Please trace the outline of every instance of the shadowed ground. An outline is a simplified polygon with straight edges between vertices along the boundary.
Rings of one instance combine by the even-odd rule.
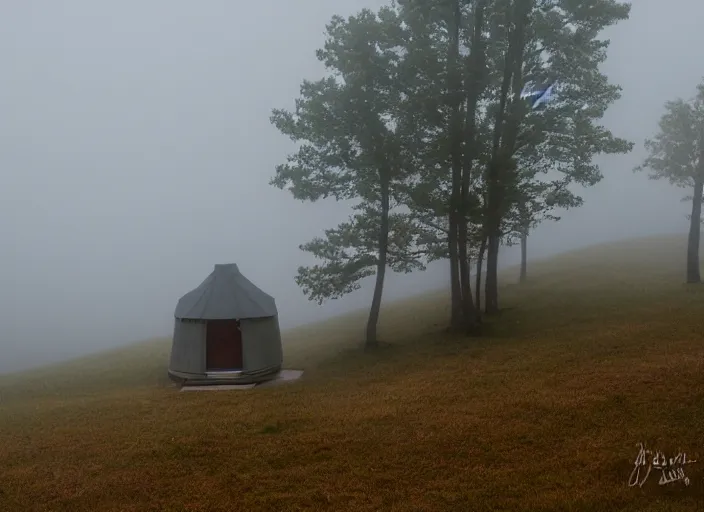
[[[503,314],[488,324],[486,338],[458,340],[442,331],[449,311],[445,291],[392,304],[383,309],[381,335],[389,344],[371,355],[357,349],[364,325],[364,312],[284,333],[286,366],[305,368],[304,379],[293,385],[233,392],[176,393],[165,378],[169,341],[156,340],[106,354],[19,375],[0,377],[0,510],[117,511],[313,510],[562,511],[696,511],[704,500],[704,471],[690,465],[691,488],[659,488],[655,472],[643,489],[626,487],[640,440],[667,451],[680,448],[699,461],[704,457],[704,288],[684,285],[685,240],[681,237],[660,237],[589,248],[531,265],[526,286],[510,285],[518,275],[511,271],[502,290]]]

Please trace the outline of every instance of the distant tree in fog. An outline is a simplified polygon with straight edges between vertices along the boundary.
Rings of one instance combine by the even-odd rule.
[[[697,86],[697,94],[690,100],[677,99],[665,103],[665,112],[659,121],[657,134],[653,138],[645,140],[645,147],[649,154],[643,163],[633,170],[637,172],[648,171],[650,179],[665,179],[675,186],[688,189],[692,192],[684,200],[691,201],[690,226],[687,251],[686,278],[688,283],[701,283],[699,253],[702,203],[704,182],[704,81]]]

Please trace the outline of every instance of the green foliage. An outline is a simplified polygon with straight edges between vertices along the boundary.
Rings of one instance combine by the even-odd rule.
[[[360,288],[359,281],[366,277],[374,275],[379,256],[377,240],[380,229],[381,211],[368,203],[361,203],[353,208],[358,212],[351,216],[348,222],[342,223],[335,228],[326,230],[325,237],[318,237],[299,247],[303,250],[310,253],[324,263],[308,267],[300,267],[296,281],[308,298],[321,304],[328,299],[335,299]],[[401,213],[394,213],[389,216],[389,236],[387,264],[393,271],[406,273],[416,270],[426,269],[419,257],[422,251],[413,251],[421,231],[408,215]]]
[[[382,248],[379,236],[385,201],[390,201],[388,267],[403,272],[423,268],[426,262],[447,257],[451,185],[450,158],[450,117],[455,93],[448,85],[448,74],[458,70],[462,80],[462,113],[466,110],[469,85],[476,80],[480,82],[475,146],[463,141],[462,152],[471,152],[473,163],[469,196],[464,207],[469,223],[469,249],[476,249],[482,239],[487,190],[484,172],[492,158],[492,141],[504,72],[504,61],[514,23],[509,15],[518,0],[486,1],[483,36],[486,54],[476,74],[471,66],[472,32],[476,2],[461,2],[460,57],[456,67],[448,58],[453,3],[442,0],[399,0],[375,13],[365,10],[346,19],[336,16],[327,27],[326,43],[316,54],[329,73],[319,81],[304,81],[294,111],[274,110],[270,121],[299,147],[277,170],[271,184],[290,191],[296,199],[310,201],[328,198],[357,201],[356,213],[346,222],[301,247],[323,263],[299,270],[297,281],[312,301],[336,298],[359,287],[360,280],[374,273]],[[609,41],[598,38],[603,29],[629,17],[630,4],[611,0],[526,0],[530,6],[524,42],[523,80],[541,83],[551,79],[559,82],[558,100],[542,110],[532,111],[510,95],[506,108],[516,116],[517,144],[501,157],[508,172],[503,172],[502,233],[508,242],[514,234],[545,219],[559,220],[556,210],[581,206],[583,200],[571,190],[572,185],[593,186],[604,177],[593,156],[631,151],[633,144],[616,136],[599,124],[608,106],[620,97],[620,87],[609,82],[598,66],[604,61]]]
[[[633,149],[633,143],[617,137],[598,123],[609,106],[620,97],[620,87],[609,83],[607,78],[597,67],[605,60],[609,41],[598,39],[599,33],[608,26],[628,18],[630,5],[609,0],[594,0],[588,1],[563,0],[548,2],[541,2],[532,10],[526,42],[525,81],[540,83],[557,80],[557,97],[547,108],[528,111],[522,122],[522,127],[515,155],[518,167],[524,170],[522,180],[530,182],[541,179],[540,175],[553,176],[548,181],[555,185],[529,186],[529,190],[544,191],[553,189],[562,191],[553,205],[545,204],[549,209],[555,206],[570,207],[581,205],[581,198],[568,196],[566,187],[573,183],[591,187],[604,178],[600,168],[593,160],[595,155],[626,153]],[[526,171],[533,175],[526,180]],[[527,197],[525,192],[518,197]]]
[[[465,1],[461,9],[463,23],[460,28],[460,58],[458,62],[448,61],[448,52],[450,45],[450,30],[454,14],[452,2],[415,0],[399,1],[399,17],[412,35],[407,52],[409,56],[405,63],[407,75],[415,77],[409,84],[409,92],[418,108],[407,110],[403,113],[413,119],[406,123],[413,144],[412,167],[415,172],[403,189],[404,201],[411,211],[413,218],[426,228],[423,238],[426,255],[429,261],[450,257],[448,248],[451,186],[451,116],[457,101],[457,93],[447,73],[453,73],[459,78],[460,106],[460,117],[464,117],[465,100],[462,81],[468,61],[468,45],[472,4]],[[472,187],[470,204],[466,205],[472,212],[469,217],[476,216],[481,203]]]
[[[545,108],[530,111],[523,103],[514,114],[519,125],[518,137],[513,152],[503,155],[504,167],[501,184],[504,196],[501,232],[510,245],[516,236],[544,220],[560,220],[555,210],[581,206],[583,200],[570,189],[572,185],[592,186],[603,178],[601,170],[593,160],[596,155],[630,152],[634,144],[615,136],[598,123],[609,105],[620,97],[620,87],[609,83],[597,66],[604,61],[609,41],[598,39],[599,33],[606,27],[628,17],[630,8],[628,4],[609,1],[574,2],[558,0],[534,4],[529,16],[524,43],[523,80],[515,89],[521,89],[525,83],[542,84],[557,80],[557,97]],[[508,46],[506,18],[497,10],[491,17],[491,31],[502,40],[490,40],[488,53],[490,66],[494,71],[486,92],[483,112],[485,129],[493,132],[503,73],[503,58]],[[492,141],[486,136],[480,140],[483,155],[490,154]],[[511,110],[520,99],[512,96],[506,109]]]
[[[349,199],[361,197],[372,200],[379,200],[379,173],[382,166],[391,174],[399,170],[399,150],[393,127],[389,122],[401,106],[402,98],[395,86],[399,79],[398,66],[401,57],[396,50],[402,42],[392,9],[382,9],[378,17],[368,9],[346,20],[336,15],[327,27],[327,38],[324,48],[317,51],[317,56],[331,75],[316,82],[304,81],[293,112],[275,108],[270,121],[284,134],[301,145],[297,153],[289,156],[287,163],[277,166],[276,175],[271,183],[280,188],[288,188],[297,199],[315,201],[322,198]]]
[[[401,197],[412,157],[413,131],[406,128],[415,118],[407,113],[418,108],[417,100],[407,93],[413,78],[404,62],[409,54],[401,50],[409,46],[407,36],[393,8],[382,8],[377,15],[366,9],[346,20],[336,15],[327,27],[327,38],[323,49],[317,51],[317,56],[329,72],[329,76],[316,82],[304,81],[294,112],[276,109],[270,119],[278,129],[300,145],[298,151],[289,157],[287,163],[278,166],[271,184],[289,190],[296,199],[314,201],[330,197],[340,200],[356,200],[355,213],[348,221],[299,247],[323,262],[317,265],[300,268],[296,281],[310,300],[320,303],[327,299],[334,299],[359,288],[359,281],[388,265],[393,271],[404,272],[425,268],[415,245],[424,232],[406,212],[400,211],[394,197]]]
[[[659,131],[653,138],[645,140],[645,147],[649,154],[642,164],[636,167],[634,171],[649,171],[649,179],[665,179],[672,185],[683,188],[690,188],[694,186],[694,180],[700,164],[700,157],[704,142],[704,82],[697,86],[697,95],[688,101],[678,99],[665,102],[665,112],[659,121]]]
[[[583,199],[570,191],[566,180],[543,181],[536,179],[524,179],[516,190],[518,197],[512,201],[510,210],[504,222],[504,233],[506,245],[514,245],[516,237],[531,230],[544,220],[559,221],[561,217],[553,213],[558,209],[568,209],[578,207],[583,204]]]
[[[605,59],[609,41],[597,37],[604,28],[628,18],[630,4],[609,0],[554,0],[533,3],[526,32],[523,69],[525,82],[543,83],[556,79],[560,85],[557,100],[544,109],[530,110],[520,103],[520,129],[516,146],[505,158],[512,161],[515,172],[504,173],[503,180],[506,196],[503,231],[508,237],[528,214],[531,226],[543,219],[559,219],[552,212],[557,209],[581,206],[583,199],[570,190],[571,185],[592,186],[603,178],[602,171],[593,160],[596,155],[625,153],[633,149],[633,143],[615,136],[599,123],[609,105],[620,97],[620,87],[610,84],[598,67]],[[447,92],[444,88],[448,39],[446,2],[407,0],[400,3],[399,16],[414,33],[414,59],[405,63],[415,67],[415,94],[418,102],[433,107],[415,113],[418,143],[414,164],[417,174],[407,201],[414,214],[441,240],[446,240],[447,232],[444,220],[448,212],[450,189]],[[504,57],[512,24],[507,18],[507,12],[515,2],[508,0],[487,2],[485,30],[486,57],[483,89],[477,114],[477,146],[474,155],[474,168],[486,169],[491,158],[492,138],[504,72]],[[485,192],[483,172],[473,172],[469,218],[474,233],[481,239],[477,224],[481,224]],[[474,1],[463,5],[462,46],[465,50],[462,65],[468,71]],[[426,62],[432,62],[433,75],[423,74]],[[465,89],[474,76],[465,74]],[[508,108],[523,100],[510,98]]]

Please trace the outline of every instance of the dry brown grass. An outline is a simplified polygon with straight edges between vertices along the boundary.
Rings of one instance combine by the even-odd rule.
[[[227,510],[436,511],[700,511],[704,497],[704,470],[691,471],[692,487],[662,492],[656,484],[639,490],[626,487],[638,441],[645,440],[667,449],[681,448],[704,460],[704,290],[682,285],[683,240],[654,239],[586,250],[534,266],[530,285],[505,287],[502,299],[508,309],[489,325],[486,338],[466,340],[446,336],[438,326],[446,315],[445,293],[391,306],[384,311],[383,336],[393,344],[372,355],[351,347],[361,329],[358,316],[287,333],[286,359],[307,369],[304,380],[289,386],[240,392],[177,393],[162,380],[169,345],[157,341],[117,352],[110,359],[92,358],[18,378],[0,379],[0,511],[223,511]]]

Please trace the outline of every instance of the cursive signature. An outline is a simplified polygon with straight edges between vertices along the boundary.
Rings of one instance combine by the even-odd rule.
[[[679,452],[675,457],[666,457],[664,453],[658,450],[653,454],[653,450],[648,450],[643,443],[638,443],[639,451],[634,463],[634,468],[629,478],[629,487],[637,486],[642,487],[653,469],[661,471],[661,476],[659,480],[659,485],[664,485],[682,480],[685,486],[689,486],[690,480],[685,474],[683,466],[697,462],[694,460],[688,459],[686,453]]]

